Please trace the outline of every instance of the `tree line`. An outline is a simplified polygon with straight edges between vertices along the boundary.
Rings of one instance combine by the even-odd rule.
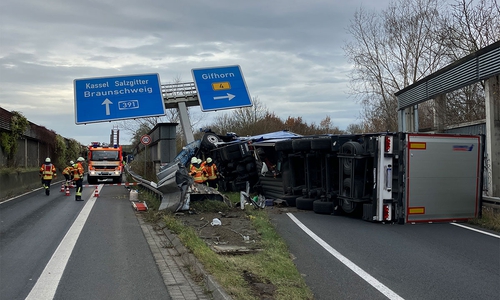
[[[332,133],[355,133],[393,131],[398,131],[398,105],[395,93],[469,54],[473,53],[500,40],[500,7],[497,0],[458,0],[452,1],[426,0],[401,0],[390,3],[383,11],[370,11],[360,8],[356,11],[347,30],[352,39],[343,46],[345,55],[353,67],[349,74],[350,80],[349,92],[361,106],[360,122],[348,125],[345,130],[338,129],[329,115],[319,122],[307,123],[299,116],[289,116],[283,119],[274,112],[269,111],[258,98],[253,98],[253,107],[241,108],[215,118],[213,122],[204,126],[219,134],[234,132],[241,136],[251,135],[280,130],[289,130],[302,135]],[[485,119],[484,82],[480,82],[446,94],[445,126]],[[123,125],[134,133],[133,143],[138,143],[141,136],[151,130],[157,122],[178,122],[179,118],[176,110],[169,110],[167,118],[148,118]],[[425,129],[435,129],[434,117],[437,107],[433,100],[418,104],[419,127]],[[179,145],[183,145],[182,136],[182,128],[178,128]],[[201,121],[194,120],[193,126]]]

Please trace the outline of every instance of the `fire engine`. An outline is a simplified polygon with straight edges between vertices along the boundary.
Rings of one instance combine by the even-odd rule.
[[[114,183],[122,183],[123,167],[123,152],[122,147],[119,143],[119,129],[113,128],[111,135],[110,144],[97,142],[93,142],[88,147],[87,159],[88,167],[88,174],[87,178],[89,184],[97,184],[99,180],[108,179],[112,179]]]

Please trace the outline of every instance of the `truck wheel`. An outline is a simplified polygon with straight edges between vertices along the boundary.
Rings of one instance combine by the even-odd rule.
[[[307,138],[308,139],[297,139],[293,140],[292,144],[293,146],[293,150],[297,152],[310,150],[311,148],[311,139]]]
[[[355,212],[357,208],[357,203],[355,202],[343,199],[341,199],[339,200],[342,209],[345,213],[350,214]]]
[[[318,214],[332,214],[333,212],[333,202],[328,201],[316,200],[313,203],[313,211]]]
[[[216,143],[222,141],[216,134],[210,133],[205,133],[202,138],[201,143],[201,147],[205,150],[207,151],[216,148]]]
[[[332,139],[330,138],[315,138],[311,140],[311,149],[314,150],[331,150],[332,146]]]
[[[300,197],[299,196],[296,200],[296,207],[297,209],[306,210],[313,210],[313,203],[315,200],[314,198]]]
[[[291,140],[285,140],[276,142],[275,145],[275,150],[278,151],[289,151],[293,150],[293,148],[292,144],[293,140],[289,139]]]

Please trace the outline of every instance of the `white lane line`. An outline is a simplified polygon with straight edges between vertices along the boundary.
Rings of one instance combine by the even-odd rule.
[[[35,300],[45,300],[53,299],[65,268],[78,238],[95,203],[97,198],[93,194],[86,202],[83,208],[59,245],[41,274],[26,300],[32,299]],[[100,184],[99,191],[103,188]]]
[[[500,235],[498,235],[487,232],[473,228],[460,224],[456,223],[451,223],[449,224],[464,228],[470,230],[474,231],[487,235],[497,238],[500,238]]]
[[[290,213],[286,214],[306,233],[320,245],[337,259],[359,276],[368,283],[388,298],[392,300],[402,300],[404,299],[372,276],[363,270],[351,261],[329,245],[309,229],[294,216]]]

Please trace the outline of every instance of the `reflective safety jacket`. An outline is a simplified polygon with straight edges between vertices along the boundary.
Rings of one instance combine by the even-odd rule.
[[[193,178],[195,183],[203,183],[206,179],[206,173],[203,167],[197,164],[191,167],[190,174]]]
[[[63,175],[71,175],[73,172],[73,166],[67,166],[62,172]]]
[[[43,180],[52,180],[54,176],[55,177],[57,176],[56,171],[56,169],[54,165],[50,163],[45,163],[41,166],[40,171],[40,175],[41,175]]]
[[[217,166],[212,162],[210,163],[205,164],[204,168],[207,175],[207,179],[210,180],[214,180],[218,178],[219,173],[217,169]]]
[[[78,180],[83,179],[84,170],[82,165],[81,162],[77,162],[79,163],[74,164],[73,169],[73,176],[74,180]]]

